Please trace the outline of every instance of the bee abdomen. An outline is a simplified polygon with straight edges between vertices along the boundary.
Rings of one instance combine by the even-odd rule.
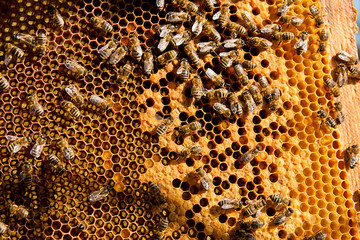
[[[9,91],[10,87],[10,86],[9,82],[4,78],[6,77],[1,77],[0,80],[0,88],[4,91]]]

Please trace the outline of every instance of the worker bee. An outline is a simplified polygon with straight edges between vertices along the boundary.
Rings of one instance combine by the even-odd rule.
[[[233,39],[228,39],[223,41],[222,44],[224,48],[238,48],[236,49],[242,48],[245,44],[244,40],[243,40],[240,38],[237,38]]]
[[[316,235],[311,236],[308,238],[304,238],[304,240],[324,240],[327,236],[327,234],[322,232],[319,232],[315,234]]]
[[[223,209],[237,209],[241,208],[242,204],[240,200],[235,199],[223,198],[219,203],[218,201],[218,205]]]
[[[292,208],[287,208],[285,211],[279,214],[274,217],[274,224],[276,225],[278,225],[282,224],[288,220],[288,219],[292,214],[294,212]]]
[[[214,82],[216,86],[220,87],[224,87],[225,85],[225,81],[220,74],[215,73],[212,69],[208,68],[207,68],[205,72],[206,76],[212,80]]]
[[[356,65],[358,63],[358,59],[356,57],[345,51],[341,50],[340,52],[336,54],[338,60],[347,64],[348,65]]]
[[[14,216],[14,215],[20,218],[28,218],[29,214],[29,211],[22,205],[17,205],[13,202],[10,202],[8,206],[10,214],[10,216]]]
[[[256,147],[248,151],[241,157],[239,161],[244,164],[245,164],[251,161],[260,153],[261,149],[259,145],[256,146]]]
[[[253,62],[248,60],[241,60],[240,62],[243,68],[249,70],[255,69],[257,67],[256,63]]]
[[[343,112],[342,111],[342,106],[341,102],[338,102],[334,103],[334,108],[336,112],[336,116],[335,121],[336,119],[337,124],[342,124],[340,123],[344,122],[345,116]]]
[[[201,156],[200,151],[201,153],[202,147],[199,145],[193,145],[187,148],[188,149],[182,150],[179,154],[180,156],[185,159],[193,156]]]
[[[358,145],[351,145],[353,146],[348,147],[344,153],[344,157],[345,161],[350,165],[348,166],[352,169],[355,168],[359,161],[359,149]]]
[[[191,19],[190,15],[186,12],[168,12],[165,17],[168,22],[175,23],[181,22],[190,21]]]
[[[197,5],[194,3],[188,0],[177,0],[177,3],[181,9],[185,10],[186,12],[193,13],[197,13],[198,11],[198,5]]]
[[[0,221],[0,235],[7,234],[9,234],[10,231],[9,226],[4,223]]]
[[[180,75],[181,80],[184,82],[188,80],[190,76],[190,70],[191,68],[189,63],[187,59],[186,58],[182,58],[184,59],[181,59],[179,68],[177,70],[177,74]]]
[[[165,35],[163,38],[161,38],[157,47],[160,52],[162,52],[167,48],[170,43],[171,39],[172,41],[172,35],[170,34]]]
[[[4,47],[5,49],[5,53],[4,64],[7,66],[9,64],[13,57],[18,58],[18,59],[23,58],[25,53],[24,52],[23,50],[17,47],[10,43],[6,43]]]
[[[321,129],[322,124],[328,125],[327,126],[332,128],[336,128],[336,123],[334,119],[330,116],[328,116],[324,110],[320,109],[318,112],[318,116],[322,121],[320,127]]]
[[[185,42],[190,40],[191,36],[191,32],[189,31],[182,31],[173,36],[172,37],[170,41],[170,44],[173,46],[179,46],[183,44]]]
[[[75,154],[73,146],[68,143],[64,138],[60,137],[58,141],[57,142],[57,146],[60,150],[60,151],[64,157],[64,158],[68,160],[72,160],[75,156]]]
[[[19,33],[15,33],[17,34],[13,34],[13,38],[32,47],[36,47],[36,36],[30,35],[31,34]]]
[[[222,101],[226,99],[229,94],[228,90],[224,88],[221,88],[217,89],[212,89],[207,91],[206,94],[206,98],[210,100],[215,100]]]
[[[327,42],[329,37],[329,33],[327,29],[325,28],[321,29],[318,33],[319,37],[319,49],[318,51],[322,52],[326,51]]]
[[[252,37],[250,38],[249,38],[248,42],[250,46],[260,48],[262,50],[266,50],[272,47],[273,43],[264,38],[258,37]]]
[[[122,84],[126,82],[128,79],[130,75],[135,67],[127,63],[123,66],[119,68],[117,75],[116,83],[118,84]]]
[[[348,76],[347,67],[344,63],[340,63],[340,65],[339,63],[335,72],[336,80],[336,81],[339,87],[341,87],[348,82]]]
[[[218,103],[214,103],[213,107],[214,111],[215,111],[219,114],[226,118],[230,118],[231,116],[231,110],[224,105],[225,104],[220,103],[216,102]]]
[[[195,65],[198,69],[200,66],[200,59],[196,52],[196,51],[191,42],[186,42],[184,45],[184,51],[185,53],[188,57],[191,63]]]
[[[159,25],[155,27],[160,38],[162,38],[171,33],[176,31],[177,29],[178,28],[174,25],[170,24],[165,24],[167,25]]]
[[[238,35],[246,35],[247,33],[247,29],[239,24],[236,23],[231,21],[228,21],[225,23],[225,27],[234,33],[231,35],[235,37]]]
[[[66,170],[64,162],[61,161],[57,156],[53,154],[49,154],[48,157],[49,164],[53,170],[54,171],[59,174],[63,174]]]
[[[191,29],[194,35],[197,36],[202,32],[204,24],[206,23],[206,19],[204,15],[205,14],[199,13],[195,16],[195,20],[193,26],[192,24],[192,29]]]
[[[359,75],[359,71],[357,67],[353,65],[349,65],[348,67],[348,71],[350,72],[352,77],[358,77]]]
[[[79,108],[82,107],[85,101],[85,99],[83,95],[80,92],[77,86],[78,85],[72,84],[65,86],[65,92],[70,96],[72,100]]]
[[[250,113],[253,113],[255,109],[256,105],[256,104],[252,96],[248,91],[244,91],[242,95],[242,99],[246,107]]]
[[[163,10],[165,6],[165,0],[156,0],[156,7],[157,7],[159,11]]]
[[[109,60],[108,59],[110,65],[115,65],[123,59],[128,53],[128,49],[125,45],[121,45],[110,55]]]
[[[278,108],[278,100],[280,99],[280,95],[281,95],[280,91],[277,87],[273,89],[271,93],[270,101],[269,106],[270,104],[270,108],[272,111],[276,111]]]
[[[258,86],[256,85],[250,85],[249,90],[249,91],[251,94],[256,104],[257,105],[258,105],[262,104],[263,100],[262,99],[261,92]]]
[[[143,67],[145,74],[149,75],[153,72],[154,68],[154,60],[153,55],[150,48],[145,50],[143,58],[144,60],[144,65]]]
[[[200,100],[203,95],[205,95],[204,88],[200,77],[196,75],[195,75],[192,80],[192,83],[191,94],[194,98],[196,101]]]
[[[275,24],[269,24],[260,29],[260,33],[266,35],[271,35],[275,34],[279,32],[281,32],[282,28],[281,25]]]
[[[158,66],[162,66],[170,62],[171,62],[177,57],[178,53],[176,50],[172,50],[168,51],[162,54],[157,57],[156,62]]]
[[[196,121],[179,127],[179,133],[183,135],[188,135],[194,133],[192,132],[196,132],[199,131],[202,127],[201,123],[198,121]]]
[[[339,87],[333,80],[333,79],[326,77],[324,77],[324,81],[326,86],[330,89],[330,93],[333,95],[335,96],[333,97],[338,97],[340,95],[340,91]]]
[[[111,190],[108,186],[104,186],[102,187],[98,190],[94,191],[93,192],[89,194],[88,200],[91,202],[94,202],[102,200],[106,198],[109,194]]]
[[[218,22],[221,27],[225,27],[226,24],[229,18],[229,4],[222,4],[219,11],[215,14],[213,16],[213,20],[218,20]]]
[[[25,181],[24,182],[27,188],[31,186],[33,182],[40,182],[40,181],[37,177],[33,175],[33,171],[34,171],[33,167],[31,163],[26,161],[27,162],[24,162],[22,166],[22,170],[19,175],[19,182]]]
[[[22,146],[23,147],[27,148],[32,141],[29,135],[27,135],[23,137],[19,137],[10,135],[6,135],[5,138],[10,141],[12,141],[8,146],[7,148],[10,153],[16,153],[21,150]]]
[[[286,207],[291,205],[292,202],[291,199],[287,198],[283,198],[279,193],[275,194],[271,194],[269,197],[271,200],[272,201],[277,204],[276,208],[274,209],[277,210],[281,209],[281,207],[286,206]]]
[[[256,230],[263,227],[266,224],[263,221],[259,220],[252,220],[250,221],[245,222],[243,220],[240,224],[241,229],[247,231]]]
[[[231,112],[235,115],[241,116],[243,114],[243,110],[240,103],[238,99],[235,95],[234,93],[230,93],[228,96],[228,100],[230,105]]]
[[[35,143],[30,152],[30,156],[31,154],[34,158],[38,158],[40,157],[44,147],[46,143],[47,138],[44,136],[42,135],[37,138]]]
[[[60,103],[64,110],[71,115],[71,116],[75,118],[79,118],[81,115],[80,110],[71,102],[64,100]]]
[[[94,94],[93,94],[89,97],[89,101],[96,106],[102,109],[106,110],[110,108],[110,103],[105,99],[98,96]]]
[[[26,99],[28,103],[30,112],[34,117],[34,115],[43,116],[44,114],[44,110],[42,106],[39,102],[38,97],[33,93],[27,95]]]
[[[289,41],[295,38],[295,34],[291,32],[278,32],[280,33],[275,33],[272,37],[274,41]]]
[[[207,10],[212,11],[214,8],[215,3],[216,5],[216,0],[204,0],[205,8],[206,6]]]
[[[2,89],[2,91],[9,91],[10,87],[10,83],[8,81],[5,77],[5,75],[4,77],[0,71],[0,89]]]
[[[241,13],[241,17],[245,27],[246,28],[251,32],[256,32],[257,30],[257,28],[254,20],[248,11],[245,11]]]
[[[237,238],[235,239],[240,240],[256,240],[256,239],[253,234],[242,230],[236,230],[235,234]]]
[[[199,178],[202,186],[206,191],[208,191],[210,186],[210,180],[208,176],[207,175],[207,174],[202,167],[200,167],[196,169],[195,172],[196,177]]]
[[[149,193],[153,196],[154,196],[156,203],[161,205],[165,203],[166,203],[166,199],[164,195],[161,193],[160,189],[155,183],[151,182],[148,183],[149,189]]]
[[[254,202],[246,201],[249,205],[244,208],[244,210],[243,214],[247,216],[249,216],[256,217],[262,208],[266,205],[266,201],[263,199],[259,200]]]
[[[261,88],[261,92],[265,100],[265,102],[270,103],[271,99],[271,89],[268,81],[266,77],[264,76],[260,76],[259,81],[260,86]]]
[[[156,230],[157,230],[156,234],[155,235],[155,239],[158,240],[162,240],[164,237],[164,233],[168,227],[169,221],[167,217],[163,218],[161,218]]]
[[[238,50],[233,50],[229,52],[224,52],[220,53],[221,60],[220,61],[220,66],[223,68],[227,68],[231,66],[236,59],[237,57],[238,59],[239,54]]]
[[[65,67],[76,75],[80,76],[84,76],[88,74],[88,72],[85,67],[78,63],[73,59],[67,59],[65,63]]]
[[[204,34],[208,36],[210,38],[217,42],[220,42],[221,40],[221,36],[219,32],[210,24],[206,22],[205,22],[203,26],[203,30]]]
[[[316,24],[316,26],[320,26],[325,23],[324,22],[319,10],[314,4],[313,4],[309,6],[309,10],[312,16],[315,20]]]
[[[95,16],[90,19],[91,25],[92,23],[94,27],[100,30],[106,32],[104,33],[113,32],[113,26],[108,22],[101,17],[95,17]]]
[[[234,70],[237,77],[237,79],[241,84],[241,85],[245,86],[248,85],[249,81],[247,73],[246,73],[241,64],[239,61],[235,61],[234,64]]]
[[[278,9],[277,17],[278,16],[284,16],[288,11],[293,4],[294,4],[295,0],[284,0],[284,3],[281,5],[280,6]]]
[[[300,33],[299,38],[294,47],[296,51],[297,55],[301,55],[303,52],[307,52],[309,38],[308,40],[308,32],[304,31]]]
[[[163,120],[156,128],[155,134],[158,136],[162,135],[162,134],[166,133],[166,132],[171,124],[173,123],[173,119],[170,115],[168,118],[163,119]]]
[[[98,50],[98,53],[101,59],[103,60],[107,60],[113,53],[116,49],[117,47],[117,43],[115,41],[111,40],[110,40],[103,46]]]
[[[52,21],[54,25],[60,27],[62,29],[63,29],[65,24],[64,20],[61,15],[60,13],[54,6],[50,5],[48,8],[48,11],[51,17]]]
[[[143,51],[141,47],[139,39],[138,39],[134,33],[130,33],[129,38],[130,51],[131,55],[135,60],[139,62],[141,60],[143,53]]]
[[[36,36],[35,38],[36,42],[36,52],[41,56],[46,55],[44,54],[48,51],[47,44],[47,38],[45,30],[41,30]]]
[[[286,15],[288,16],[284,16],[280,17],[279,22],[283,23],[284,24],[290,24],[294,26],[300,26],[303,22],[304,20],[303,19],[298,17],[290,16]]]

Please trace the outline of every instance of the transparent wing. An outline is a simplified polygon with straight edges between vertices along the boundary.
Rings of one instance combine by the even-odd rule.
[[[162,52],[167,48],[170,42],[169,39],[169,35],[166,36],[160,40],[158,45],[158,49]]]
[[[215,20],[219,19],[220,15],[221,15],[221,11],[218,11],[217,13],[213,15],[213,20]]]
[[[274,24],[269,24],[271,25],[266,25],[266,26],[260,29],[260,33],[265,34],[271,34],[275,31],[273,29],[274,25],[273,27]]]
[[[295,50],[296,49],[300,47],[304,44],[304,41],[301,39],[299,39],[294,46]]]
[[[173,35],[173,39],[174,41],[176,46],[179,46],[184,43],[186,39],[185,36],[186,38],[184,31],[183,33],[179,33],[174,36]]]
[[[229,52],[222,52],[218,55],[221,57],[224,57],[229,55],[231,53]]]
[[[24,172],[22,171],[19,175],[19,177],[18,182],[22,182],[24,180],[25,176]]]
[[[161,9],[164,8],[165,2],[165,0],[156,0],[156,4],[157,8]]]
[[[238,45],[237,44],[238,39],[228,39],[224,41],[223,40],[223,44],[224,48],[234,48]]]
[[[11,135],[5,135],[5,138],[10,141],[14,141],[19,139],[19,137]]]
[[[14,146],[16,147],[13,148],[13,153],[17,153],[19,150],[20,152],[21,146],[22,145],[18,144]]]
[[[209,176],[206,176],[200,180],[201,183],[204,189],[207,191],[209,190],[210,180],[208,177]]]
[[[65,63],[65,67],[70,70],[74,72],[76,72],[76,66],[78,65],[76,61],[72,59],[68,59]]]
[[[185,70],[184,65],[185,64],[181,63],[179,68],[178,68],[176,73],[179,75]]]
[[[251,21],[253,21],[253,19],[251,15],[248,11],[244,11],[243,13],[245,16],[247,18]]]
[[[9,64],[13,57],[11,53],[7,52],[6,54],[5,52],[4,64],[7,66]]]
[[[76,96],[77,94],[77,92],[72,85],[69,85],[65,87],[65,92],[72,98]]]
[[[307,52],[308,47],[308,43],[309,39],[308,38],[304,41],[303,46],[304,52],[303,50],[304,53]]]
[[[207,68],[205,73],[207,77],[213,80],[214,79],[218,76],[217,75],[212,69],[208,68]]]
[[[31,46],[36,47],[35,42],[35,37],[31,35],[22,33],[18,33],[14,35],[15,38],[21,42],[22,42]]]
[[[110,42],[109,42],[106,44],[98,50],[98,53],[100,53],[107,50],[109,47]]]
[[[141,46],[140,45],[136,45],[135,47],[134,45],[134,51],[135,51],[141,55],[142,55],[143,52]]]

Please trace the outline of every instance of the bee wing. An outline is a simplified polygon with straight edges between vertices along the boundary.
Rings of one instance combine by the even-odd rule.
[[[13,57],[11,53],[7,52],[6,54],[5,52],[4,64],[7,66],[9,64]]]
[[[13,148],[13,153],[17,153],[19,150],[20,152],[21,146],[22,145],[18,144],[14,146],[16,147]]]
[[[248,11],[244,11],[243,13],[247,19],[248,18],[251,22],[253,19],[249,12]],[[244,19],[243,18],[243,20],[244,20]]]
[[[158,9],[163,9],[165,4],[165,0],[156,0],[156,5]]]
[[[224,201],[228,202],[228,204],[225,204],[220,207],[223,209],[230,209],[234,208],[232,204],[231,203],[235,201],[234,199],[224,198],[221,200]]]
[[[35,156],[33,157],[38,158],[40,157],[42,152],[45,145],[45,143],[43,144],[35,144],[31,150],[30,153],[30,155]]]
[[[300,47],[303,46],[304,42],[302,39],[299,39],[294,46],[295,50],[296,49]]]
[[[22,171],[19,175],[18,182],[22,182],[24,180],[25,176],[24,172]]]
[[[109,47],[110,41],[98,50],[98,53],[100,53],[107,50]]]
[[[22,42],[33,47],[36,47],[35,41],[35,37],[31,35],[22,33],[17,33],[14,37],[21,42]]]
[[[165,118],[162,117],[157,113],[156,112],[155,117],[157,120],[163,120]]]
[[[169,35],[166,36],[160,40],[158,45],[158,49],[162,52],[167,48],[170,42]]]
[[[176,72],[179,76],[184,70],[184,65],[182,64],[181,63],[179,67]]]
[[[10,141],[14,141],[19,139],[19,137],[11,135],[5,135],[5,138]]]
[[[208,68],[207,68],[205,72],[206,76],[211,79],[213,80],[213,79],[217,77],[217,75],[212,69]]]
[[[229,52],[222,52],[218,55],[221,57],[224,57],[229,55],[231,53]]]
[[[72,87],[74,86],[69,85],[65,87],[65,92],[72,98],[76,96],[76,92],[74,88]]]
[[[173,35],[173,39],[174,41],[176,46],[179,46],[184,43],[187,39],[184,37],[186,37],[184,31],[183,33],[179,33],[174,36]]]
[[[224,41],[223,40],[223,44],[224,48],[234,48],[238,45],[237,44],[238,39],[228,39]]]
[[[77,68],[76,66],[78,65],[76,61],[73,59],[68,59],[65,63],[65,67],[71,71],[76,72]]]
[[[281,203],[277,204],[277,206],[275,208],[276,211],[280,211],[282,209],[286,207],[283,203]]]
[[[260,29],[260,33],[265,34],[271,34],[275,31],[272,29],[272,25],[266,25],[266,26]]]
[[[348,62],[350,61],[352,57],[351,54],[350,54],[347,52],[343,50],[341,50],[337,55],[339,59],[343,61]]]
[[[309,38],[308,38],[304,41],[303,46],[304,44],[303,49],[304,54],[306,51],[307,53],[308,45]]]

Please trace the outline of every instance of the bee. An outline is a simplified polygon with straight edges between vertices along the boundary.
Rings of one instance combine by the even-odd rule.
[[[206,76],[212,80],[214,82],[216,86],[220,87],[224,87],[225,85],[225,81],[220,74],[215,73],[212,69],[208,68],[207,68],[205,72]]]
[[[129,42],[131,55],[135,60],[139,62],[141,60],[143,53],[143,51],[141,47],[139,39],[138,39],[134,33],[130,33],[129,38]]]
[[[165,17],[168,22],[175,23],[181,22],[190,21],[191,19],[190,15],[186,12],[168,12]]]
[[[185,42],[190,40],[191,36],[191,32],[189,31],[182,31],[178,33],[171,38],[170,43],[173,46],[179,46],[183,44]]]
[[[156,131],[155,132],[157,136],[159,136],[163,134],[167,131],[169,127],[173,122],[173,118],[171,116],[167,118],[162,121],[161,124],[156,127]]]
[[[279,89],[276,86],[276,89],[275,87],[271,93],[270,103],[268,104],[270,104],[270,108],[272,111],[276,111],[278,108],[278,101],[280,98],[280,94],[281,94]]]
[[[271,35],[275,34],[279,32],[281,32],[282,28],[281,25],[275,24],[269,24],[260,29],[260,33],[266,35]]]
[[[239,240],[256,240],[256,239],[253,234],[242,230],[236,230],[235,234],[236,238],[234,239]]]
[[[36,182],[40,182],[40,181],[37,177],[33,175],[33,167],[31,163],[26,161],[27,162],[24,162],[22,166],[22,170],[20,173],[19,178],[19,182],[25,181],[24,182],[26,186],[26,187],[30,187],[34,181]]]
[[[278,9],[277,17],[278,16],[284,16],[288,11],[293,4],[294,4],[295,0],[284,0],[284,3],[281,5],[280,6]]]
[[[106,198],[109,194],[111,190],[108,186],[104,186],[99,189],[100,190],[93,191],[93,192],[89,194],[88,199],[90,202],[94,202],[102,200]]]
[[[43,116],[44,114],[44,110],[42,106],[39,102],[38,97],[33,93],[27,95],[26,99],[28,103],[30,112],[34,117],[34,115]]]
[[[240,158],[240,162],[244,164],[245,164],[251,161],[258,155],[261,150],[260,146],[258,144],[256,147],[252,149],[247,152]]]
[[[345,152],[344,155],[345,160],[348,164],[349,163],[350,168],[352,169],[356,167],[359,161],[359,149],[358,145],[353,145],[349,147],[348,147]]]
[[[96,106],[102,109],[107,110],[110,108],[110,103],[105,99],[98,96],[94,94],[93,94],[89,97],[89,101]]]
[[[53,154],[49,154],[48,157],[49,164],[54,171],[61,175],[62,174],[66,171],[65,165],[57,156]]]
[[[318,51],[322,52],[326,51],[327,42],[329,37],[329,33],[327,29],[325,28],[321,29],[318,33],[319,37],[319,49]]]
[[[195,16],[195,20],[193,26],[192,24],[192,29],[191,29],[194,35],[197,36],[202,32],[204,24],[206,23],[206,19],[204,15],[205,14],[199,13]]]
[[[245,26],[245,28],[246,28],[251,32],[256,32],[257,30],[256,24],[255,24],[254,20],[248,11],[245,11],[241,13],[241,17],[243,22]]]
[[[9,64],[13,57],[15,57],[19,59],[24,57],[24,53],[25,54],[23,50],[17,47],[10,43],[6,43],[4,47],[5,49],[5,53],[4,64],[7,66]]]
[[[217,42],[220,42],[221,40],[221,36],[219,32],[211,25],[209,23],[205,22],[203,26],[203,31],[205,35],[206,35],[210,38]]]
[[[115,41],[111,40],[110,40],[103,46],[98,50],[98,53],[101,59],[103,60],[107,60],[113,53],[116,49],[117,47],[117,43]]]
[[[15,33],[17,34],[13,34],[13,38],[32,47],[36,47],[36,36],[30,35],[31,34],[19,33]]]
[[[271,194],[269,197],[271,200],[272,201],[277,204],[276,210],[278,210],[283,206],[290,206],[292,202],[291,199],[287,198],[283,198],[279,193],[275,194]]]
[[[71,116],[75,118],[79,118],[81,115],[80,110],[71,102],[64,100],[60,103],[64,110],[71,115]]]
[[[60,27],[62,29],[63,29],[65,24],[64,20],[61,15],[60,13],[54,6],[50,5],[48,8],[48,11],[51,17],[52,21],[54,25]]]
[[[309,10],[312,16],[315,20],[316,24],[316,26],[320,26],[325,23],[324,22],[319,10],[314,4],[313,4],[309,6]]]
[[[336,54],[338,60],[347,64],[348,65],[356,65],[358,63],[358,59],[356,57],[345,51],[341,50],[340,52]]]
[[[272,37],[274,41],[289,41],[295,38],[295,34],[291,32],[278,32],[280,33],[275,33]]]
[[[108,22],[101,17],[95,17],[95,16],[90,19],[91,24],[93,24],[93,26],[99,30],[106,32],[104,33],[113,32],[113,26]]]
[[[304,31],[300,33],[299,38],[297,42],[294,46],[294,47],[296,51],[297,55],[301,55],[303,52],[307,52],[309,38],[308,40],[308,32]]]
[[[118,84],[122,84],[127,81],[130,75],[135,67],[136,66],[132,66],[129,64],[125,64],[124,66],[120,67],[120,69],[118,70],[116,82]]]
[[[348,76],[347,67],[344,63],[340,63],[339,65],[338,63],[337,70],[335,72],[336,77],[336,81],[339,86],[340,87],[341,87],[348,82]]]
[[[162,205],[162,204],[166,203],[166,199],[164,195],[161,193],[160,189],[155,183],[151,182],[148,183],[149,189],[149,193],[153,196],[154,196],[155,199],[157,203],[158,204]]]
[[[196,52],[196,51],[191,42],[186,42],[184,45],[184,51],[185,53],[188,57],[191,63],[195,65],[198,69],[200,66],[200,59]]]
[[[262,50],[266,50],[272,47],[273,43],[264,38],[256,37],[252,37],[250,38],[249,38],[248,42],[250,46],[260,48]]]
[[[259,220],[250,220],[252,221],[242,222],[240,224],[241,229],[247,231],[256,230],[263,227],[266,224],[263,221]]]
[[[214,103],[213,107],[214,111],[215,111],[219,114],[226,118],[230,118],[231,116],[231,110],[224,105],[225,104],[220,103],[216,102],[218,103]]]
[[[270,103],[271,99],[271,89],[268,81],[266,77],[264,76],[260,76],[259,81],[260,86],[261,88],[261,92],[265,100],[265,102]]]
[[[222,4],[219,11],[215,14],[213,16],[213,20],[218,20],[219,25],[223,28],[226,24],[229,18],[229,4]]]
[[[47,44],[47,38],[45,30],[41,30],[37,35],[35,38],[36,42],[36,52],[41,56],[46,55],[44,54],[48,51]]]
[[[328,116],[324,110],[319,110],[318,112],[318,116],[322,121],[320,127],[321,129],[322,124],[328,125],[327,126],[332,128],[336,128],[336,123],[334,119],[330,116]]]
[[[220,53],[221,60],[220,61],[220,65],[222,68],[226,68],[230,67],[239,55],[239,52],[237,50],[233,50],[229,52],[224,52]]]
[[[207,174],[202,167],[200,167],[196,169],[195,172],[196,177],[199,178],[202,186],[206,191],[208,191],[210,186],[210,181],[208,176],[207,175]]]
[[[202,127],[201,123],[198,121],[196,121],[179,127],[179,133],[183,135],[188,135],[194,133],[192,132],[196,132],[199,131]]]
[[[144,65],[143,67],[145,74],[149,75],[153,72],[154,68],[154,60],[153,55],[150,48],[146,50],[145,50],[143,58],[144,60]]]
[[[176,50],[170,50],[162,54],[157,57],[156,62],[158,66],[162,66],[170,62],[171,62],[177,57],[178,53]]]
[[[20,218],[28,218],[29,214],[29,211],[22,205],[17,205],[13,202],[10,202],[8,206],[10,212],[10,216],[12,216],[14,215]]]
[[[171,33],[176,31],[177,29],[177,27],[173,25],[169,24],[165,24],[167,25],[159,25],[155,27],[160,38],[162,38]]]
[[[70,96],[72,100],[79,108],[82,107],[85,101],[85,99],[83,95],[80,92],[77,86],[78,85],[72,84],[65,86],[65,92]]]
[[[177,0],[177,3],[181,9],[185,10],[186,12],[193,13],[197,13],[198,11],[198,5],[197,5],[194,3],[188,0]]]
[[[294,212],[292,208],[287,208],[285,211],[279,214],[274,217],[274,224],[276,225],[278,225],[282,224],[288,220],[288,219],[292,214]]]
[[[251,94],[256,104],[257,105],[258,105],[262,104],[263,100],[262,99],[261,92],[258,86],[256,85],[250,85],[249,90],[249,91]]]
[[[162,52],[167,48],[170,43],[172,39],[172,35],[170,34],[166,34],[168,35],[165,35],[162,39],[161,38],[157,47],[160,52]]]
[[[326,86],[330,89],[330,93],[335,97],[341,96],[340,95],[340,91],[339,87],[333,80],[333,79],[326,77],[324,77],[324,81]]]
[[[345,116],[343,112],[342,111],[342,106],[341,102],[338,102],[334,103],[334,108],[336,112],[336,116],[335,121],[336,119],[337,124],[342,124],[340,123],[344,122]]]
[[[257,66],[255,63],[247,60],[242,60],[240,61],[243,68],[249,70],[255,69]]]
[[[219,203],[218,201],[218,205],[223,209],[238,209],[242,207],[242,204],[240,200],[235,199],[223,198]]]
[[[157,232],[155,236],[155,239],[158,240],[162,240],[164,237],[164,233],[168,227],[169,221],[167,217],[163,218],[161,218],[156,230],[157,230]]]
[[[359,75],[359,71],[357,67],[353,65],[349,65],[351,66],[348,66],[348,70],[351,74],[353,76],[358,76]]]
[[[227,21],[225,24],[225,27],[231,31],[239,35],[246,35],[247,33],[247,29],[239,24],[236,23],[231,21]]]
[[[236,75],[239,82],[244,86],[248,85],[249,81],[247,73],[246,73],[241,64],[239,61],[235,61],[234,64],[234,70]]]
[[[327,236],[327,234],[322,232],[319,232],[315,234],[316,235],[311,236],[308,238],[304,238],[304,240],[324,240]]]
[[[214,8],[215,3],[216,5],[216,0],[204,0],[205,8],[206,6],[207,10],[212,11]]]
[[[266,204],[266,201],[263,199],[253,202],[248,201],[246,202],[250,204],[244,208],[244,212],[242,213],[246,216],[249,216],[256,217],[256,216],[260,211]]]
[[[57,146],[60,150],[65,159],[70,160],[74,159],[75,155],[75,153],[73,147],[74,146],[69,145],[69,144],[64,138],[60,137],[60,138],[57,142]]]
[[[228,90],[224,88],[218,88],[220,89],[216,89],[208,90],[206,93],[206,98],[210,100],[215,100],[222,101],[226,99],[229,94]]]
[[[192,80],[191,96],[192,95],[196,101],[200,100],[203,95],[205,95],[204,90],[204,88],[200,77],[196,75],[195,75]]]
[[[29,135],[27,135],[23,137],[19,137],[10,135],[6,135],[5,138],[10,141],[12,141],[8,146],[7,148],[10,153],[14,153],[14,154],[21,150],[22,146],[23,147],[27,148],[32,141]]]
[[[10,89],[10,84],[6,78],[5,79],[5,75],[4,77],[0,71],[0,89],[2,89],[2,91],[9,91]]]
[[[165,0],[156,0],[156,7],[157,7],[159,11],[163,10],[165,6]]]
[[[241,116],[243,114],[243,110],[240,103],[234,93],[230,93],[228,96],[228,100],[230,105],[231,112],[235,115]]]
[[[76,75],[80,76],[84,76],[88,74],[88,72],[85,67],[78,63],[73,59],[67,59],[65,63],[65,67]]]
[[[38,158],[40,157],[44,147],[46,143],[47,138],[44,136],[42,135],[38,137],[35,143],[30,152],[30,156],[31,154],[34,158]]]
[[[190,70],[191,68],[189,63],[187,59],[186,58],[182,58],[180,62],[180,66],[177,70],[177,74],[180,75],[181,80],[184,82],[188,80],[190,76]]]
[[[193,145],[187,148],[188,149],[182,150],[179,154],[180,156],[185,159],[189,157],[196,156],[201,156],[200,151],[201,153],[202,147],[199,145]]]
[[[10,232],[9,226],[4,223],[0,221],[0,235],[7,234]]]
[[[243,47],[245,44],[244,40],[243,40],[240,38],[237,38],[233,39],[228,39],[223,41],[222,44],[224,48],[238,48],[238,49]]]
[[[111,65],[115,65],[123,59],[128,53],[128,48],[124,45],[122,45],[118,47],[117,48],[110,56],[109,59],[109,64]]]
[[[280,16],[279,22],[280,22],[284,24],[290,24],[294,26],[300,26],[303,22],[304,20],[302,18],[290,16],[282,16],[281,18]]]
[[[244,91],[242,95],[242,99],[247,108],[250,113],[253,113],[255,109],[256,105],[256,104],[252,96],[248,91]]]

